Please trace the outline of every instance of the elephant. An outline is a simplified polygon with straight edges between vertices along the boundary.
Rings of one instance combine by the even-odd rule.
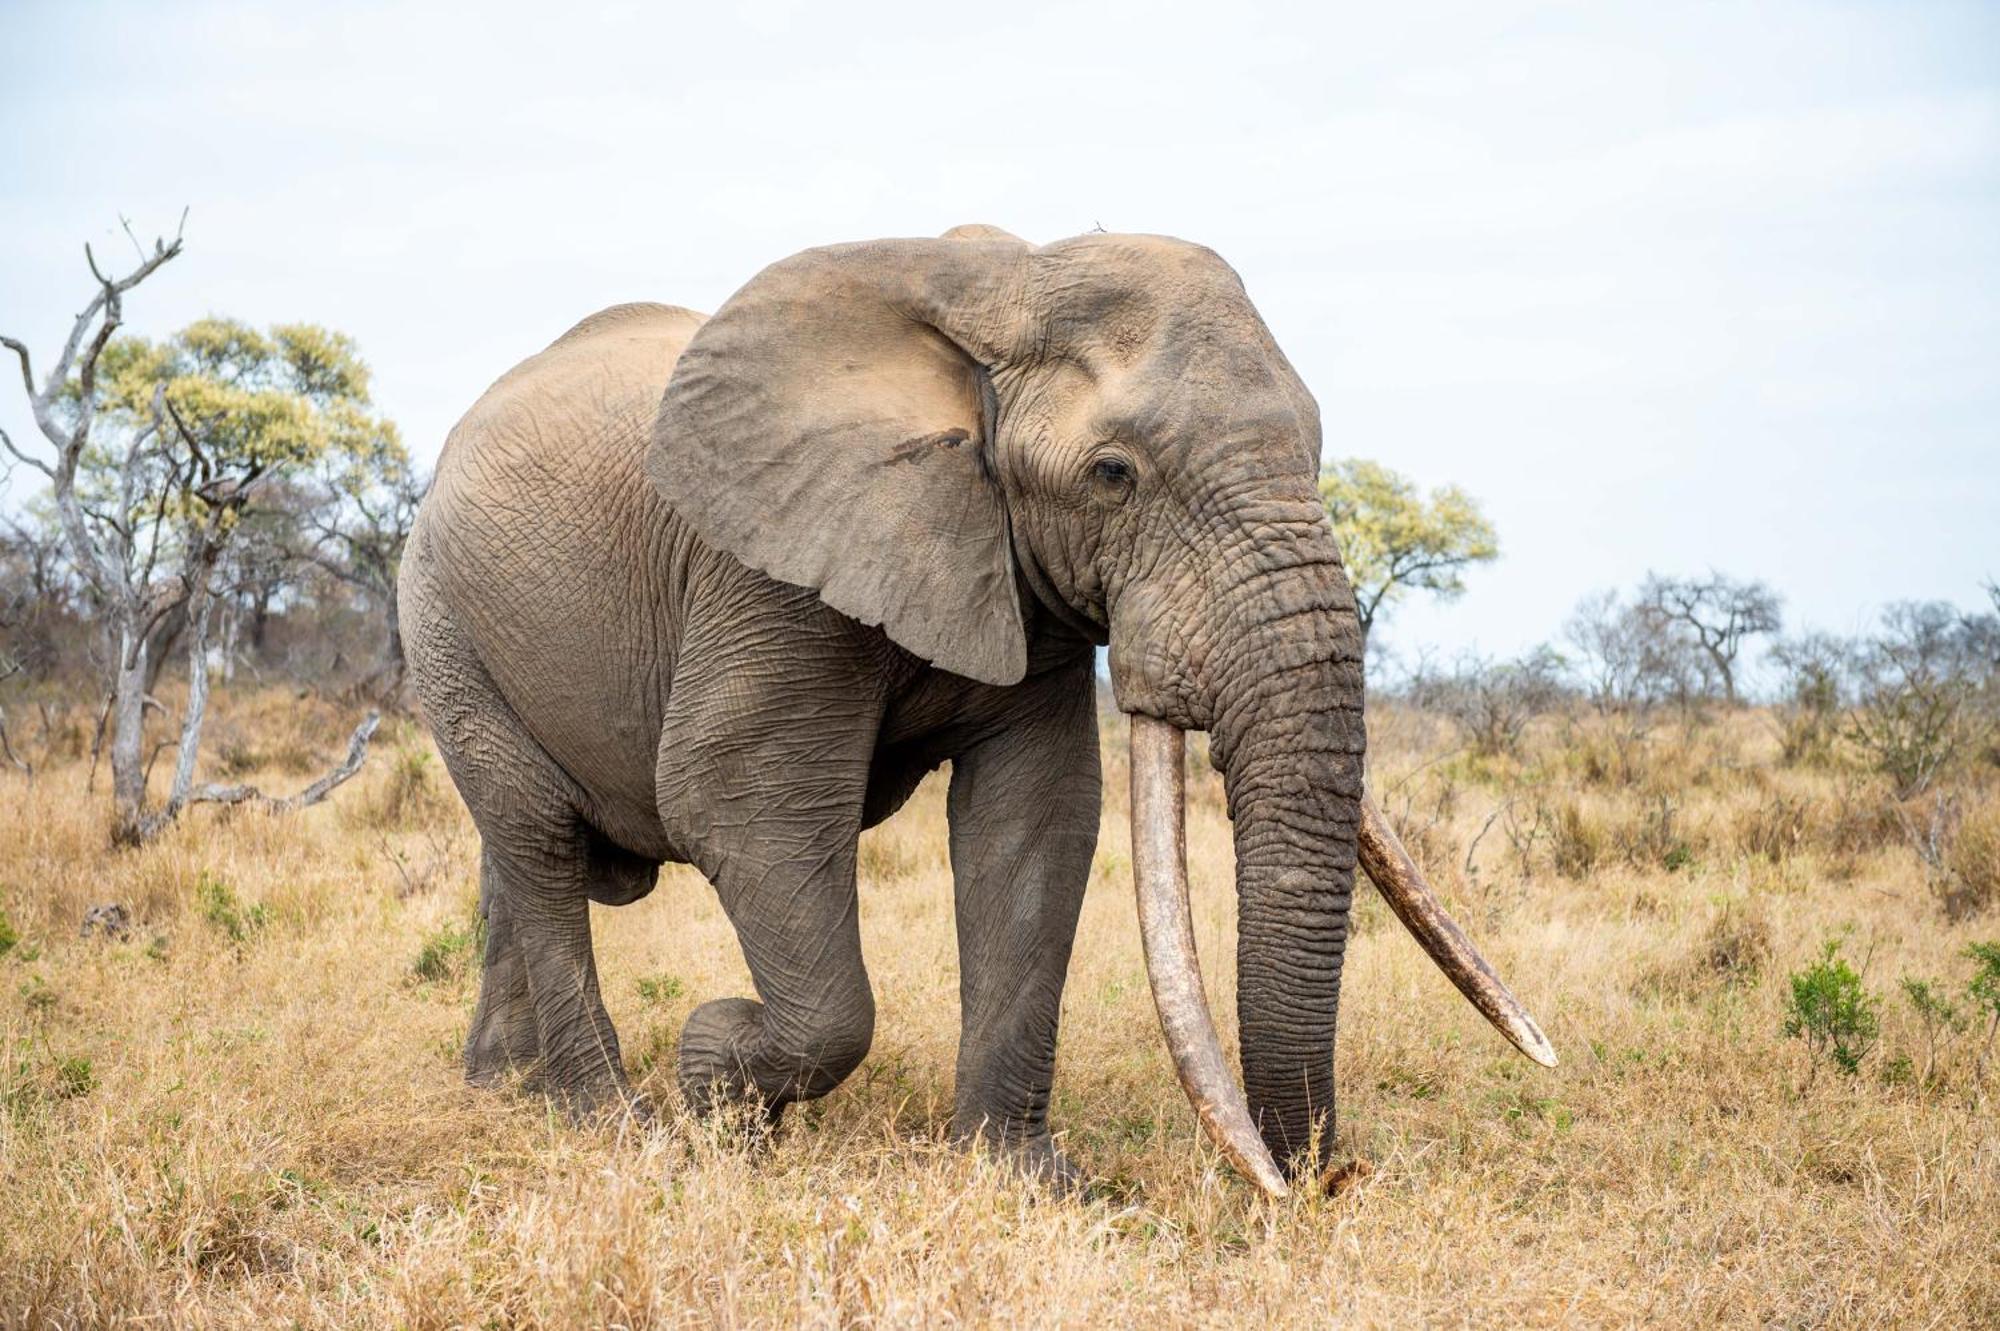
[[[514,1073],[577,1111],[638,1106],[595,976],[588,907],[644,897],[664,863],[691,863],[711,882],[739,941],[758,996],[711,998],[688,1017],[676,1051],[679,1092],[697,1113],[746,1102],[774,1124],[787,1104],[828,1094],[865,1059],[876,1019],[857,918],[856,841],[948,761],[948,824],[962,1005],[951,1130],[1036,1174],[1071,1183],[1081,1175],[1051,1141],[1049,1109],[1061,998],[1101,814],[1096,649],[1131,725],[1135,880],[1151,985],[1174,1064],[1204,1127],[1236,1166],[1273,1196],[1326,1170],[1332,1156],[1336,1019],[1357,857],[1446,973],[1528,1055],[1553,1063],[1545,1037],[1448,918],[1365,794],[1362,640],[1336,540],[1316,496],[1320,412],[1228,265],[1210,249],[1167,237],[1094,233],[1037,247],[991,226],[811,249],[764,269],[707,318],[678,306],[627,303],[590,316],[497,381],[450,432],[409,540],[398,583],[412,683],[452,779],[480,833],[484,967],[463,1061],[474,1085]],[[1182,843],[1183,734],[1205,730],[1234,825],[1241,1090],[1226,1067],[1194,961]]]

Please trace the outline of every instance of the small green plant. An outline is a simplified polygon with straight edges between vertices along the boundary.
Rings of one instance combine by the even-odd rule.
[[[1988,941],[1969,944],[1964,955],[1980,968],[1967,987],[1967,997],[1976,1011],[1987,1018],[1987,1029],[1975,1066],[1975,1081],[1983,1081],[1985,1065],[2000,1031],[2000,941]]]
[[[24,1042],[15,1046],[11,1057],[0,1062],[0,1112],[15,1113],[31,1111],[38,1105],[81,1098],[97,1086],[92,1060],[79,1056],[61,1057],[49,1050],[44,1039],[39,1055],[33,1044]]]
[[[1809,1055],[1808,1086],[1820,1062],[1828,1059],[1848,1075],[1854,1074],[1879,1037],[1879,999],[1867,991],[1861,976],[1839,954],[1841,943],[1837,938],[1826,942],[1820,961],[1790,976],[1791,989],[1783,1028],[1786,1036],[1805,1040]]]
[[[197,903],[203,919],[235,943],[242,944],[264,928],[269,920],[268,907],[261,903],[247,907],[228,883],[204,871],[197,882]]]
[[[656,1006],[679,997],[684,993],[684,984],[677,976],[662,975],[657,977],[642,977],[637,982],[637,991],[642,1002],[649,1006]]]
[[[1939,1049],[1951,1035],[1963,1032],[1966,1024],[1964,1015],[1960,1008],[1946,996],[1940,984],[1935,981],[1906,976],[1901,980],[1901,988],[1922,1024],[1925,1038],[1926,1058],[1921,1080],[1925,1083],[1931,1082],[1937,1072]]]
[[[28,1011],[36,1015],[44,1014],[55,1006],[57,1000],[55,991],[50,987],[43,976],[36,972],[19,985],[18,991]]]
[[[468,924],[450,922],[427,935],[411,968],[421,982],[438,983],[457,980],[470,972],[474,959],[484,948],[484,921],[476,920]]]
[[[91,1060],[81,1057],[67,1057],[56,1060],[53,1067],[54,1093],[55,1098],[64,1100],[77,1098],[89,1093],[97,1085]]]
[[[15,948],[20,940],[20,936],[6,915],[4,911],[0,911],[0,956],[4,956]]]

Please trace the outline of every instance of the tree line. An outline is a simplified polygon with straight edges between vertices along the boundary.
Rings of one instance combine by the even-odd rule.
[[[63,343],[44,364],[21,339],[0,336],[15,358],[39,441],[0,436],[0,467],[41,482],[22,507],[0,517],[0,685],[0,701],[35,706],[47,750],[53,714],[76,704],[74,680],[95,681],[90,757],[109,761],[117,838],[143,841],[195,802],[267,799],[253,788],[197,782],[210,685],[238,675],[335,690],[359,706],[397,706],[403,675],[395,576],[427,478],[370,396],[370,373],[351,337],[307,322],[256,328],[226,317],[205,317],[157,341],[123,332],[125,298],[184,251],[180,234],[142,246],[127,228],[134,259],[123,273],[107,273],[86,245],[90,295]],[[1652,574],[1628,594],[1611,588],[1584,597],[1552,643],[1505,661],[1468,653],[1444,664],[1422,656],[1386,692],[1457,720],[1476,750],[1505,753],[1537,714],[1572,705],[1633,717],[1741,705],[1756,652],[1775,670],[1786,757],[1803,761],[1844,749],[1867,753],[1905,795],[1923,790],[1945,766],[1990,749],[2000,725],[2000,587],[1990,611],[1919,602],[1891,606],[1870,634],[1785,636],[1782,598],[1765,583],[1712,572],[1686,577]],[[1453,485],[1426,491],[1381,463],[1351,457],[1326,464],[1318,492],[1342,548],[1364,641],[1411,596],[1459,597],[1469,571],[1499,557],[1499,535],[1474,498]],[[344,763],[293,800],[317,799],[359,764],[374,724],[372,710],[357,728]],[[24,772],[34,766],[0,705],[0,761]],[[174,753],[164,803],[149,806],[149,773],[168,748]],[[176,716],[158,695],[170,668],[187,692]]]

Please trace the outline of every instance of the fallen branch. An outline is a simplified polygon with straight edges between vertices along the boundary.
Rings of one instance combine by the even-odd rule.
[[[336,788],[354,776],[363,764],[372,738],[380,722],[380,712],[370,711],[354,732],[345,757],[340,765],[296,794],[288,797],[271,797],[250,785],[221,786],[205,785],[192,789],[186,803],[217,803],[222,804],[261,803],[272,813],[291,812],[320,802]]]

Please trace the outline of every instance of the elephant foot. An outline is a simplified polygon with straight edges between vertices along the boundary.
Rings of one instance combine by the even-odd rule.
[[[752,1133],[763,1133],[777,1127],[786,1102],[768,1098],[758,1089],[749,1069],[749,1059],[761,1036],[763,1006],[751,999],[733,998],[709,1001],[696,1008],[684,1026],[677,1057],[677,1081],[685,1105],[695,1116],[706,1119],[747,1112]]]
[[[1029,1183],[1046,1189],[1055,1196],[1066,1199],[1081,1196],[1089,1184],[1088,1176],[1056,1146],[1047,1132],[1024,1136],[996,1137],[989,1132],[975,1131],[954,1133],[954,1139],[961,1149],[983,1152]]]
[[[537,1081],[541,1062],[541,1047],[535,1012],[529,997],[526,975],[517,950],[490,951],[464,1052],[464,1068],[467,1082],[480,1087],[500,1086],[513,1072],[521,1073],[530,1087]]]
[[[647,1123],[653,1119],[652,1107],[632,1087],[616,1057],[615,1043],[606,1049],[594,1040],[566,1056],[546,1050],[517,951],[510,949],[490,958],[463,1054],[466,1082],[480,1088],[494,1088],[512,1084],[558,1103],[572,1120],[579,1123],[629,1115]]]

